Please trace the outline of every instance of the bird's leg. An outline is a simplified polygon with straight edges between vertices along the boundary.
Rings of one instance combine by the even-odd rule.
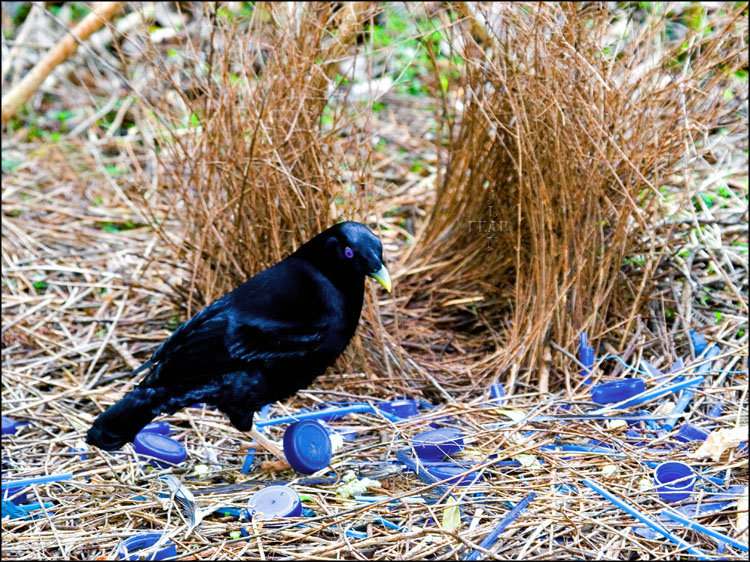
[[[288,463],[284,454],[273,441],[263,435],[253,427],[248,432],[253,439],[281,461],[288,465]]]

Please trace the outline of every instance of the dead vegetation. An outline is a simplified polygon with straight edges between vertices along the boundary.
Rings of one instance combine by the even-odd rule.
[[[703,503],[713,492],[747,484],[747,450],[732,449],[717,462],[690,457],[698,446],[635,424],[650,446],[642,449],[623,426],[591,420],[524,421],[503,427],[509,416],[487,401],[487,383],[500,381],[510,396],[502,408],[527,414],[584,414],[593,408],[577,359],[579,331],[586,331],[598,349],[594,383],[632,374],[607,354],[616,353],[643,377],[645,359],[666,374],[683,358],[683,374],[693,375],[701,364],[687,331],[697,329],[722,350],[681,420],[710,430],[747,424],[747,5],[712,6],[694,26],[692,7],[664,5],[662,11],[594,4],[393,5],[384,10],[395,27],[375,4],[269,4],[251,11],[246,3],[196,5],[127,5],[119,19],[58,68],[3,132],[3,414],[27,424],[3,440],[3,479],[76,472],[72,480],[30,488],[31,500],[51,503],[33,519],[3,517],[4,558],[111,558],[122,538],[151,529],[171,535],[181,558],[463,558],[531,490],[539,495],[494,548],[500,558],[672,558],[686,554],[670,542],[633,534],[634,520],[579,485],[582,478],[594,478],[656,517],[664,505],[648,482],[654,462],[686,461],[707,477],[722,478],[722,487],[704,479],[691,501]],[[274,417],[336,401],[363,401],[409,395],[437,406],[396,424],[375,415],[359,413],[331,425],[357,428],[359,437],[335,454],[329,481],[312,482],[258,463],[248,476],[238,472],[251,442],[214,411],[190,408],[168,418],[188,452],[188,462],[174,470],[205,505],[243,508],[251,492],[273,481],[293,482],[316,515],[275,529],[241,523],[233,516],[211,515],[191,534],[153,470],[146,469],[129,448],[121,455],[74,451],[92,418],[137,383],[129,374],[188,314],[291,251],[314,232],[341,218],[354,218],[380,230],[394,279],[394,295],[369,292],[358,337],[347,356],[309,389],[271,410]],[[412,436],[448,418],[463,429],[468,445],[462,456],[484,480],[470,489],[449,486],[460,507],[461,524],[453,528],[444,490],[431,491],[411,473],[387,474],[387,464]],[[65,3],[55,18],[35,3],[4,71],[4,91],[60,39],[74,3]],[[380,472],[381,494],[400,503],[346,500],[335,492],[347,470]],[[748,510],[735,504],[701,521],[742,540]],[[559,442],[587,444],[590,437],[616,448],[621,457],[557,454],[544,447]],[[717,546],[703,534],[677,528],[676,533],[708,554]],[[668,413],[673,401],[646,403],[648,414]],[[741,552],[728,545],[724,557],[741,560]],[[715,403],[724,407],[718,419],[707,414]],[[250,537],[234,537],[242,526]]]

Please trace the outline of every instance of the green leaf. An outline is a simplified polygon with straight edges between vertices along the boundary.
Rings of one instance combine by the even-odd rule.
[[[444,529],[448,531],[453,531],[461,526],[461,521],[460,512],[458,508],[457,502],[454,498],[450,497],[446,502],[447,507],[443,510],[441,526]]]
[[[499,409],[495,411],[499,414],[504,415],[512,420],[518,422],[526,417],[526,413],[520,410],[512,409]]]

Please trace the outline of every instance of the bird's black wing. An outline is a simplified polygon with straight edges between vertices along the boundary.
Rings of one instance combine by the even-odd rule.
[[[330,310],[321,294],[321,275],[299,260],[286,260],[264,271],[230,293],[208,306],[178,328],[150,359],[152,370],[144,381],[145,386],[158,386],[183,383],[199,378],[216,376],[236,370],[246,370],[257,364],[290,358],[302,358],[318,349],[328,333],[330,326]]]

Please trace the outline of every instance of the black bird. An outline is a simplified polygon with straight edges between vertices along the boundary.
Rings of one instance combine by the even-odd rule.
[[[355,222],[342,222],[320,233],[283,260],[258,274],[202,310],[179,327],[134,374],[150,367],[150,372],[140,384],[123,398],[97,417],[87,434],[87,442],[104,450],[114,450],[133,440],[136,434],[158,414],[171,414],[198,401],[217,406],[239,431],[250,431],[254,413],[266,404],[283,399],[307,386],[336,360],[353,336],[359,320],[363,301],[365,276],[373,277],[390,292],[391,280],[383,261],[381,241],[365,225]]]

